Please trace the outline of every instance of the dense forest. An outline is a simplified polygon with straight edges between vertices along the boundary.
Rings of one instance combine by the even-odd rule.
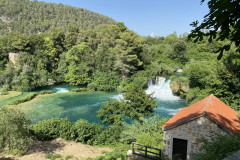
[[[32,1],[26,0],[0,0],[0,36],[7,32],[16,31],[22,33],[29,34],[38,34],[47,31],[51,28],[58,27],[62,26],[65,30],[69,25],[75,24],[82,29],[92,29],[101,24],[115,24],[116,22],[110,18],[97,13],[92,12],[82,8],[78,8],[61,4],[48,3],[42,2],[36,0]]]

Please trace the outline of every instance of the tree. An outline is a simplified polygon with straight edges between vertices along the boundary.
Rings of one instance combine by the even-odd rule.
[[[200,26],[198,21],[192,22],[191,26],[195,27],[195,29],[191,31],[191,32],[188,37],[191,38],[196,38],[195,42],[203,40],[204,35],[205,36],[209,36],[208,42],[212,42],[213,39],[222,40],[222,41],[229,38],[230,42],[219,49],[220,53],[218,57],[218,59],[222,59],[223,52],[224,50],[228,51],[229,50],[232,43],[234,43],[237,47],[237,51],[240,51],[240,15],[239,13],[240,9],[240,5],[239,0],[211,0],[208,2],[208,6],[210,10],[208,14],[204,16],[204,19]],[[207,0],[201,0],[201,3],[205,2]],[[209,30],[205,33],[204,30]]]
[[[123,121],[123,117],[128,118],[136,119],[136,120],[140,121],[141,117],[148,116],[152,115],[154,111],[153,109],[157,107],[157,106],[154,96],[153,98],[151,94],[146,94],[143,88],[137,85],[129,85],[127,88],[126,92],[123,94],[124,100],[123,99],[119,101],[117,100],[109,99],[107,104],[103,104],[98,112],[98,117],[104,122],[102,123],[118,124],[122,124],[124,120]]]
[[[18,110],[7,109],[5,110],[0,110],[0,153],[4,151],[4,149],[6,149],[12,153],[15,154],[20,155],[24,154],[27,150],[28,147],[32,140],[30,134],[30,121],[26,119],[24,114]]]
[[[76,85],[86,84],[90,82],[91,80],[91,78],[89,77],[92,71],[93,60],[92,49],[84,42],[79,45],[74,46],[72,49],[67,52],[66,57],[66,61],[69,64],[68,71],[65,77],[65,80],[71,84]]]
[[[178,40],[175,44],[174,42],[174,52],[169,56],[173,59],[176,59],[182,62],[183,63],[187,61],[188,60],[188,56],[186,52],[187,50],[187,45],[185,41],[181,40],[179,42]]]

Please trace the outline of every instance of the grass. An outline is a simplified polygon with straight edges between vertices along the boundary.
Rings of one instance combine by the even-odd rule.
[[[22,95],[22,92],[12,91],[8,91],[8,94],[6,95],[0,95],[0,101],[3,101],[8,99],[11,98]]]
[[[33,99],[37,96],[40,95],[50,94],[53,92],[51,91],[42,91],[40,92],[36,92],[30,93],[24,97],[16,100],[10,103],[9,105],[17,105],[21,103],[23,103],[29,101]]]
[[[45,157],[47,159],[55,160],[56,159],[61,159],[62,160],[63,159],[61,155],[59,154],[46,154]]]

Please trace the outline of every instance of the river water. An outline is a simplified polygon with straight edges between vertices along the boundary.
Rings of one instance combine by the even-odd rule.
[[[89,121],[90,122],[101,123],[101,120],[96,116],[99,109],[102,104],[107,102],[108,98],[118,99],[123,98],[121,94],[114,92],[98,92],[80,93],[76,93],[70,92],[72,88],[76,88],[76,86],[66,85],[68,84],[63,84],[50,87],[45,87],[41,89],[34,91],[48,90],[52,90],[55,94],[44,96],[38,99],[39,100],[34,100],[28,103],[23,103],[18,106],[29,111],[27,117],[30,119],[32,123],[36,123],[39,121],[44,120],[55,117],[68,117],[72,123],[81,118]],[[186,106],[185,101],[177,96],[173,95],[170,86],[170,80],[163,77],[158,77],[158,78],[148,81],[148,88],[146,91],[147,94],[153,93],[153,96],[156,97],[156,102],[159,106],[154,110],[154,114],[158,114],[164,117],[171,117],[178,112],[181,108]]]

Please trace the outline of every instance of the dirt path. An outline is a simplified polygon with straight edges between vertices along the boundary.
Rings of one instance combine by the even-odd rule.
[[[64,159],[68,156],[74,157],[70,159],[75,160],[84,160],[88,158],[95,158],[98,156],[102,155],[102,151],[112,151],[112,149],[108,148],[101,148],[88,145],[79,143],[71,142],[67,142],[61,139],[54,139],[56,140],[46,141],[37,141],[31,146],[29,152],[28,150],[27,154],[21,157],[15,157],[7,155],[1,156],[0,157],[1,160],[46,160],[45,155],[48,154],[59,154],[63,157],[61,158]]]

